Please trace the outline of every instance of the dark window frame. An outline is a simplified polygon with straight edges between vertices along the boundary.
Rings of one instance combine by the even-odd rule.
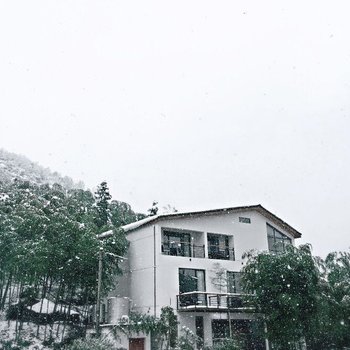
[[[227,287],[227,292],[230,293],[234,293],[239,294],[243,293],[242,285],[241,284],[242,272],[236,271],[226,271]],[[231,283],[234,283],[233,290],[232,292],[232,287]]]
[[[199,292],[206,292],[206,270],[204,269],[185,268],[183,268],[179,267],[178,271],[179,281],[179,294],[181,294],[180,288],[181,286],[180,281],[180,277],[181,271],[187,270],[188,271],[195,271],[194,277],[198,278],[197,275],[197,273],[198,271],[203,272],[203,280],[204,290]],[[183,275],[185,275],[184,272]],[[197,290],[198,291],[198,287]]]
[[[247,217],[239,217],[239,221],[240,223],[251,224],[251,218]]]
[[[267,232],[268,246],[269,252],[276,253],[276,254],[281,253],[285,251],[287,245],[292,245],[292,239],[285,234],[280,231],[273,226],[268,223],[267,224]]]
[[[188,257],[203,258],[205,257],[205,252],[204,245],[198,245],[194,244],[194,238],[199,235],[204,235],[204,232],[185,229],[174,228],[168,227],[161,227],[161,252],[163,255]]]
[[[191,256],[191,235],[189,232],[185,231],[176,230],[168,229],[164,228],[166,229],[162,229],[162,254],[164,251],[164,245],[166,245],[169,250],[169,254],[167,255],[178,256]],[[172,237],[174,238],[178,238],[180,242],[178,243],[172,242]],[[172,247],[172,243],[174,243],[174,247]],[[177,248],[177,245],[181,245],[179,246]],[[188,251],[185,250],[187,249]]]
[[[181,306],[187,306],[206,305],[207,300],[206,299],[206,271],[203,269],[181,268],[181,266],[178,271],[179,287],[179,296],[178,300]],[[201,272],[203,277],[202,284],[202,290],[200,290],[198,272]],[[196,285],[192,291],[191,285],[195,279]],[[187,272],[191,271],[195,273],[191,273],[185,274],[186,270]],[[190,277],[186,282],[185,277]],[[180,277],[183,276],[183,278]]]
[[[208,258],[211,259],[228,260],[235,261],[234,237],[235,236],[225,234],[209,232],[207,232],[207,240]],[[217,240],[223,239],[225,240],[224,247],[220,247],[220,243],[218,244],[211,244],[210,241],[214,241],[214,239],[219,239]],[[215,248],[217,248],[217,252],[215,252]],[[232,252],[232,257],[231,255]]]

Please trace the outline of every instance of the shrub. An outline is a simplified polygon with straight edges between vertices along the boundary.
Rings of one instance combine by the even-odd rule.
[[[0,341],[0,349],[7,350],[18,350],[27,349],[30,344],[31,346],[31,342],[22,339],[18,339],[18,341],[11,340],[5,341]]]
[[[236,340],[232,339],[226,339],[224,340],[218,344],[213,346],[212,350],[240,350],[241,348]]]
[[[115,350],[115,348],[111,342],[105,339],[101,338],[88,338],[90,339],[86,339],[82,340],[83,339],[76,340],[70,345],[66,347],[66,350]]]

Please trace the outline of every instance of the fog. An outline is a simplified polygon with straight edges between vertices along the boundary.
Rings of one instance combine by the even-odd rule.
[[[261,204],[304,234],[299,243],[311,242],[315,254],[323,255],[333,250],[347,250],[349,246],[348,214],[350,210],[349,168],[350,86],[350,23],[348,19],[350,4],[346,1],[331,2],[327,1],[175,1],[35,1],[9,1],[0,3],[0,37],[2,53],[0,57],[0,147],[22,154],[43,165],[84,182],[91,189],[104,180],[108,181],[113,197],[130,203],[135,210],[145,212],[155,199],[162,205],[172,204],[180,211]]]

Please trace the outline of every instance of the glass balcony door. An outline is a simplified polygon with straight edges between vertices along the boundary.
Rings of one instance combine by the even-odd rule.
[[[208,257],[211,259],[217,259],[228,260],[230,259],[229,242],[229,237],[225,235],[212,234],[208,234]]]
[[[163,253],[168,255],[179,256],[186,256],[191,257],[191,238],[190,234],[163,230]]]
[[[179,271],[179,284],[180,302],[181,306],[185,306],[204,305],[206,301],[204,294],[200,293],[191,293],[192,292],[205,292],[205,271],[203,270],[190,269],[180,268]],[[186,294],[190,293],[192,294]]]

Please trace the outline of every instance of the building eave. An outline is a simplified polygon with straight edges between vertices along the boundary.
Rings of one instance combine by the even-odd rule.
[[[127,225],[121,226],[125,233],[131,232],[142,227],[153,224],[156,222],[170,219],[174,219],[191,217],[195,217],[211,215],[236,213],[240,212],[255,211],[281,227],[295,238],[300,238],[302,234],[287,223],[274,214],[263,207],[263,206],[259,204],[255,205],[246,206],[223,208],[217,209],[213,209],[201,211],[181,212],[166,214],[154,215]],[[100,238],[107,237],[112,234],[112,231],[108,231],[101,234]]]

